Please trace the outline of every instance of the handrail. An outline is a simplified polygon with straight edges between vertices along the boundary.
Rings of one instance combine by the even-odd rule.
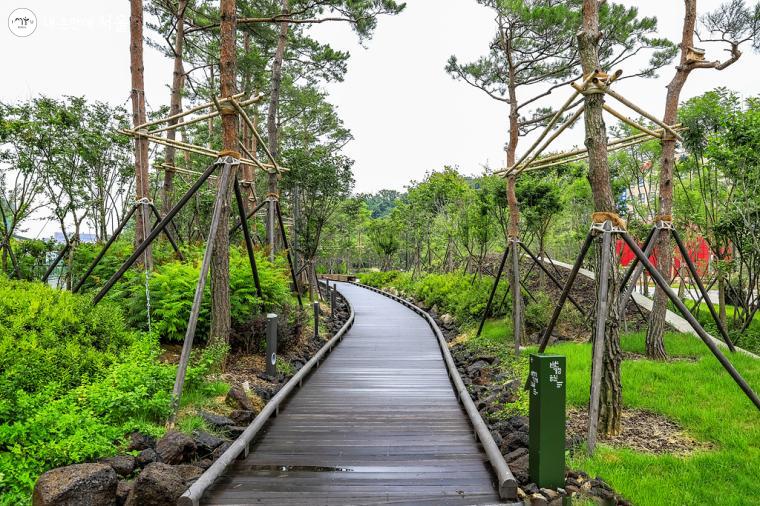
[[[355,315],[353,308],[346,298],[350,311],[349,318],[341,328],[280,390],[268,403],[245,430],[232,444],[185,492],[178,500],[178,506],[198,506],[203,495],[226,470],[242,453],[244,458],[248,455],[251,442],[264,426],[271,416],[279,411],[279,407],[294,389],[299,386],[304,379],[333,348],[344,336],[354,323]]]
[[[447,344],[437,324],[429,314],[407,300],[376,288],[355,282],[350,283],[386,296],[407,307],[425,319],[435,334],[448,371],[450,379],[474,429],[477,438],[480,442],[497,477],[499,496],[503,499],[512,500],[517,499],[517,491],[518,483],[508,466],[488,427],[482,418],[470,396],[462,380]]]

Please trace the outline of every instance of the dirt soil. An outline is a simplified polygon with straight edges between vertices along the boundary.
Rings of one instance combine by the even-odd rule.
[[[616,436],[599,438],[600,442],[619,448],[628,448],[636,451],[655,454],[666,454],[687,455],[697,451],[710,449],[711,445],[696,440],[690,436],[675,422],[662,415],[642,410],[624,409],[622,413],[622,433]],[[574,408],[569,408],[567,415],[567,441],[585,442],[588,419],[587,411]]]

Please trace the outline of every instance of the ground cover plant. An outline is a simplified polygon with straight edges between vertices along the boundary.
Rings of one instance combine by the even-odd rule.
[[[40,283],[12,281],[0,276],[0,504],[23,504],[29,501],[31,490],[38,475],[50,468],[112,455],[118,451],[125,436],[134,430],[159,436],[170,410],[170,395],[176,367],[159,362],[160,347],[156,338],[133,330],[127,325],[118,306],[109,301],[93,307],[89,297],[53,289]],[[189,393],[185,401],[196,401],[219,394],[221,386],[206,379],[215,367],[221,355],[220,350],[210,349],[196,356],[188,373],[186,388]]]
[[[163,342],[180,341],[184,338],[198,276],[202,251],[196,248],[190,251],[186,261],[170,260],[155,266],[148,279],[150,290],[150,312],[151,331]],[[293,306],[297,303],[289,290],[289,277],[285,260],[278,256],[273,264],[260,251],[255,254],[263,298],[257,296],[249,261],[246,253],[239,248],[233,247],[230,251],[230,290],[231,320],[234,328],[248,321],[254,315],[273,311],[278,312],[285,306]],[[107,298],[119,302],[125,311],[127,323],[134,328],[148,331],[148,316],[144,272],[133,270],[127,273],[124,278],[109,294]],[[202,342],[206,338],[210,324],[210,303],[211,289],[207,283],[196,334]]]
[[[710,449],[700,449],[688,455],[654,455],[623,448],[615,448],[602,444],[593,457],[588,457],[582,452],[575,452],[569,463],[573,467],[585,470],[591,475],[600,475],[625,497],[640,505],[691,504],[713,504],[740,505],[752,503],[760,494],[760,485],[757,481],[757,470],[760,466],[760,426],[755,408],[702,343],[693,335],[668,333],[664,339],[671,355],[696,357],[696,361],[661,362],[648,360],[625,360],[622,366],[624,409],[638,409],[659,413],[678,423],[692,438],[711,445]],[[588,405],[590,358],[590,345],[565,343],[548,348],[549,352],[567,356],[567,392],[569,405],[584,408]],[[738,352],[729,357],[751,386],[760,384],[760,362]],[[644,334],[623,334],[621,342],[624,351],[642,354],[645,349]]]
[[[395,271],[386,272],[369,272],[360,274],[359,279],[362,283],[378,288],[386,288],[391,287],[399,291],[406,296],[422,302],[429,308],[435,308],[438,314],[451,314],[460,324],[474,322],[484,311],[493,282],[493,278],[459,273],[437,274],[423,274],[415,276],[411,273]],[[505,297],[506,283],[501,283],[495,297],[497,304],[492,314],[504,314],[504,309],[499,302]]]

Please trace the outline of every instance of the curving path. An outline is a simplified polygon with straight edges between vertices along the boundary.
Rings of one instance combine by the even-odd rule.
[[[340,290],[353,306],[356,316],[355,323],[342,342],[290,400],[253,447],[248,457],[234,464],[205,495],[203,504],[331,505],[336,504],[366,505],[387,504],[466,505],[500,503],[486,458],[455,396],[435,337],[426,321],[399,303],[355,285],[339,283]]]

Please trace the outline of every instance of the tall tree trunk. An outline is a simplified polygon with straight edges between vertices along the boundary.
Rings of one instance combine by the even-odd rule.
[[[614,247],[615,241],[611,241],[611,254],[613,260],[610,264],[609,281],[607,293],[608,303],[608,313],[605,326],[604,335],[596,335],[596,329],[592,336],[593,343],[600,339],[604,340],[600,391],[599,428],[603,434],[620,434],[621,424],[622,393],[620,364],[622,359],[617,322],[618,304],[618,286],[617,263]],[[597,212],[615,212],[607,155],[607,144],[606,127],[603,116],[604,95],[599,93],[585,95],[584,115],[586,136],[585,141],[589,157],[589,178],[592,189],[594,207]],[[583,26],[578,35],[579,51],[584,77],[594,73],[599,67],[598,46],[601,35],[599,28],[599,0],[583,0]],[[601,276],[600,269],[602,254],[600,245],[597,256],[597,285]],[[594,311],[599,312],[599,297]]]
[[[507,146],[507,167],[512,167],[516,161],[516,152],[519,139],[519,120],[518,101],[516,91],[517,76],[512,53],[512,40],[502,29],[501,33],[503,49],[508,63],[508,92],[510,109],[509,114],[509,136]],[[512,274],[510,278],[510,285],[512,289],[512,313],[515,335],[522,342],[526,333],[524,323],[523,311],[524,305],[519,283],[514,283],[519,277],[519,262],[511,262],[509,270]],[[507,178],[507,188],[506,188],[509,219],[507,231],[508,240],[519,238],[519,223],[520,217],[519,206],[516,195],[516,176],[512,175]],[[518,247],[513,247],[513,254],[518,254]],[[514,271],[516,265],[518,272]]]
[[[143,0],[131,0],[130,29],[130,45],[131,97],[133,116],[133,126],[135,127],[146,122],[146,113],[144,87],[143,40]],[[147,138],[138,136],[135,140],[135,184],[137,200],[149,198],[149,184],[148,163],[149,147]],[[142,243],[149,233],[151,225],[148,213],[148,206],[142,203],[138,208],[135,217],[135,245]],[[148,246],[141,261],[150,269],[152,263],[152,248]]]
[[[282,69],[288,35],[289,23],[283,21],[280,25],[280,30],[272,68],[272,75],[270,99],[267,121],[268,142],[270,151],[275,159],[279,158],[278,115],[282,75]],[[274,206],[270,204],[268,214],[267,227],[267,240],[270,250],[270,260],[274,260],[277,223]],[[276,172],[270,172],[268,178],[268,191],[271,197],[278,194],[278,184]],[[289,13],[289,0],[282,0],[282,15],[286,17]]]
[[[685,9],[681,42],[680,46],[681,52],[679,65],[677,66],[675,75],[668,85],[663,120],[666,125],[676,124],[681,92],[692,69],[687,63],[687,51],[693,44],[693,36],[697,17],[696,8],[696,0],[684,0]],[[659,187],[659,215],[671,215],[673,207],[673,183],[675,160],[676,138],[664,131],[662,142],[661,165]],[[646,353],[649,358],[660,360],[667,358],[663,338],[668,297],[660,287],[656,287],[653,306],[646,338]],[[669,280],[672,267],[672,258],[671,235],[668,229],[662,229],[656,246],[658,265],[658,269]]]
[[[170,101],[170,116],[176,115],[182,111],[182,94],[184,83],[183,50],[184,44],[184,15],[188,0],[179,0],[176,15],[176,29],[174,49],[174,60]],[[172,146],[165,146],[165,167],[162,191],[162,210],[165,215],[171,208],[173,204],[172,199],[174,187],[174,180],[175,172],[173,168],[176,164],[176,149]],[[167,139],[176,140],[176,130],[173,129],[167,132]],[[173,119],[168,122],[169,127],[177,125],[178,119]]]
[[[212,315],[210,342],[228,342],[231,326],[231,317],[229,287],[229,227],[230,193],[236,181],[235,174],[238,169],[234,168],[227,188],[219,188],[219,195],[223,202],[222,211],[215,239],[211,267],[211,277]],[[236,94],[236,27],[237,21],[236,0],[220,0],[221,23],[220,28],[220,85],[222,98],[231,97]],[[224,104],[222,118],[223,150],[238,151],[238,114],[228,104]]]
[[[255,170],[253,166],[247,164],[241,165],[243,174],[242,183],[245,197],[244,202],[244,207],[247,212],[256,205],[256,201],[255,186],[254,182],[255,178]],[[242,140],[243,144],[250,153],[256,156],[257,146],[252,132],[248,127],[247,123],[242,123]],[[251,75],[250,71],[247,67],[243,79],[243,83],[244,91],[248,94],[252,94]],[[246,56],[250,51],[250,33],[246,31],[244,35],[243,49]],[[256,114],[252,114],[250,119],[256,126]]]

